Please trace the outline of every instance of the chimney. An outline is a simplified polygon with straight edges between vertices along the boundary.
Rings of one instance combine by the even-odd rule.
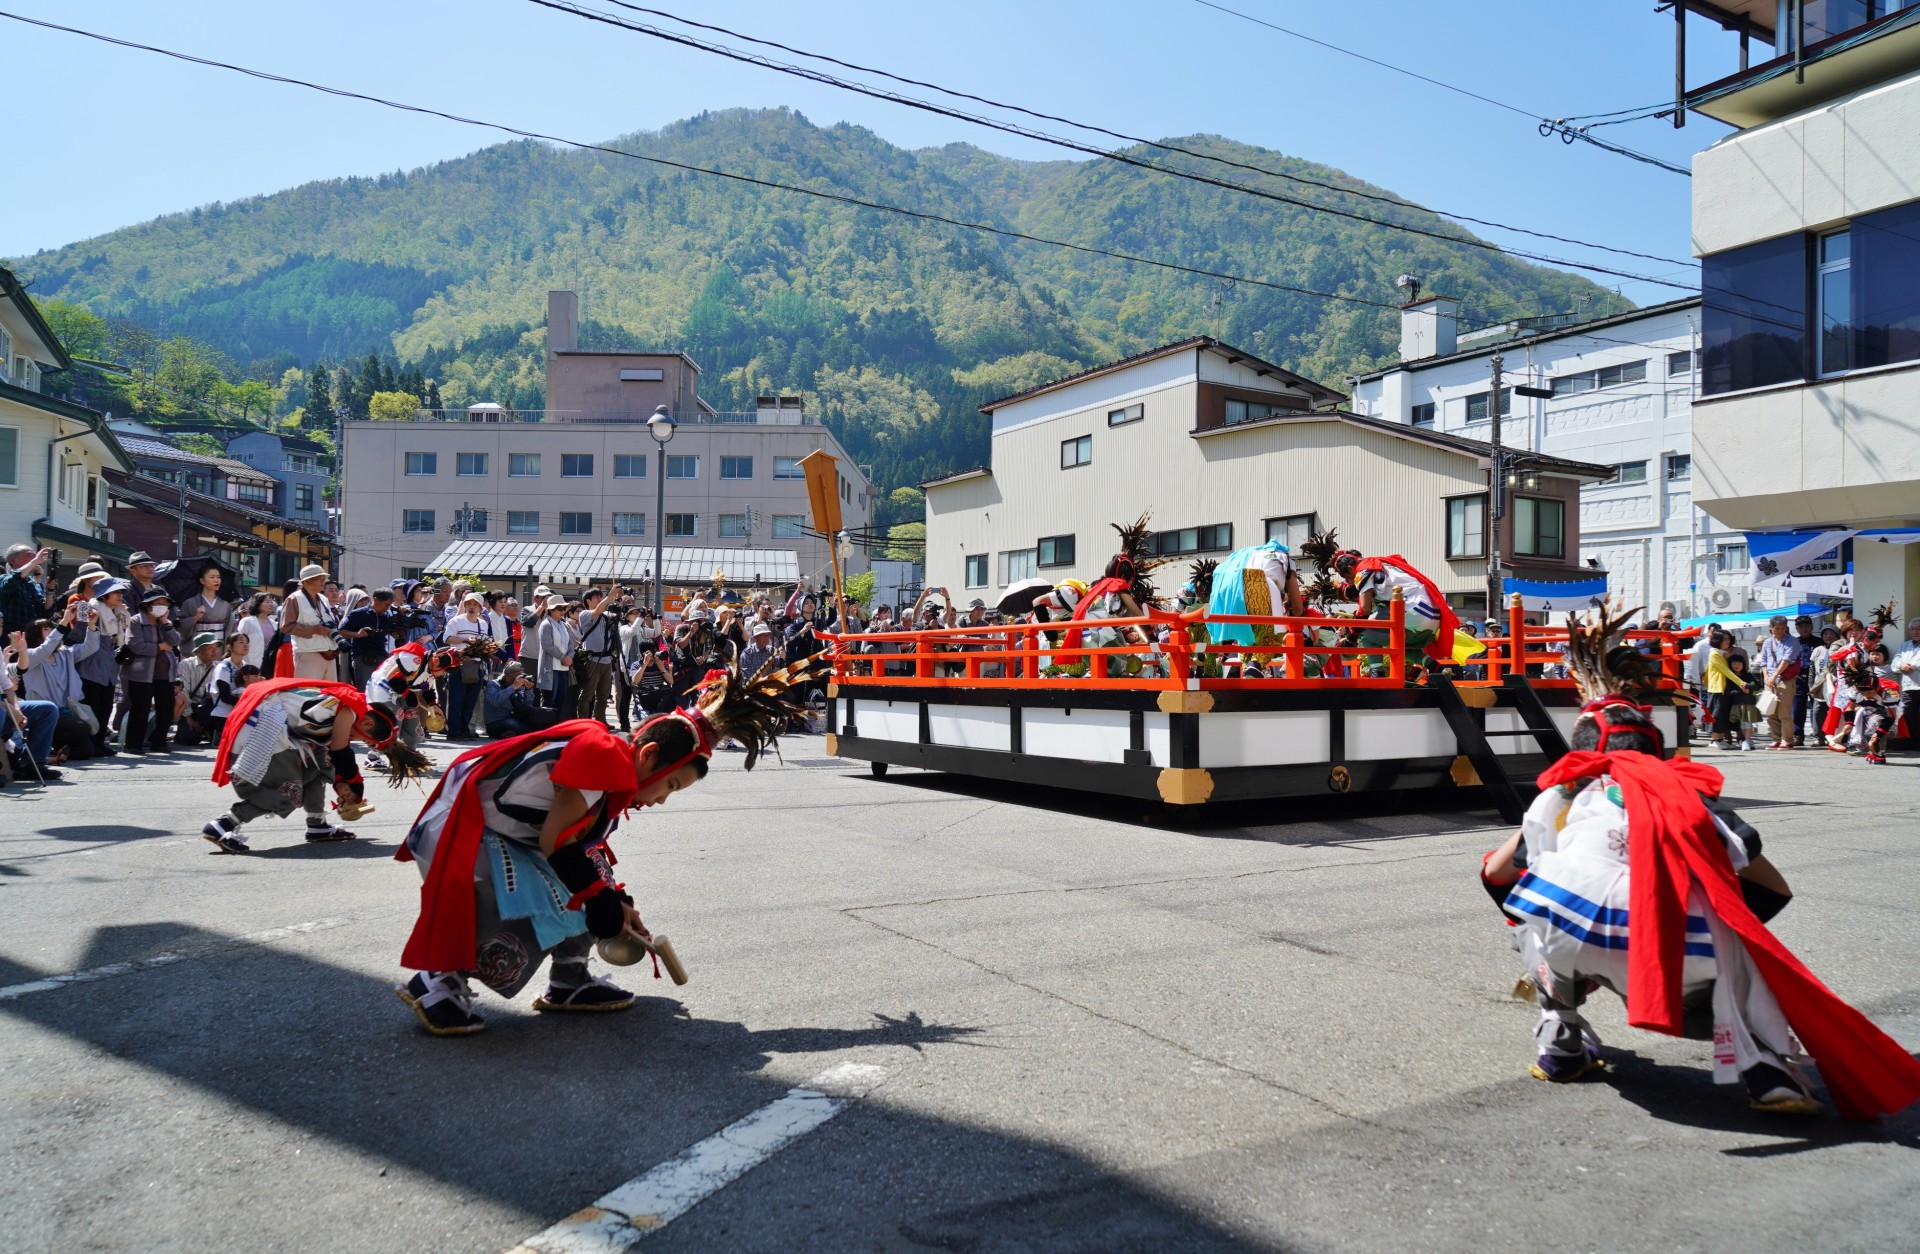
[[[1403,306],[1400,357],[1403,362],[1450,354],[1457,350],[1457,300],[1444,297],[1429,297]]]
[[[578,347],[578,297],[573,291],[556,291],[548,292],[547,316],[549,353],[572,351]]]

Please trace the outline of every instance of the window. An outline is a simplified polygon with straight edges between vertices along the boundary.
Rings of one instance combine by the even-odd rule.
[[[1609,484],[1630,484],[1645,483],[1647,476],[1647,463],[1643,461],[1616,464],[1614,476],[1605,482]]]
[[[1228,523],[1162,531],[1154,534],[1149,542],[1154,553],[1165,556],[1174,556],[1232,548],[1232,525]]]
[[[1430,402],[1413,405],[1411,412],[1411,426],[1422,428],[1432,428],[1436,425],[1437,407],[1435,403]]]
[[[1141,420],[1144,416],[1144,404],[1136,404],[1110,410],[1107,415],[1107,421],[1110,428]]]
[[[783,479],[791,480],[804,478],[804,471],[800,463],[801,459],[794,457],[775,456],[774,461],[773,479]]]
[[[642,512],[617,512],[612,515],[613,535],[620,537],[637,537],[646,535],[646,515]]]
[[[1091,463],[1091,435],[1084,435],[1061,442],[1060,464],[1062,468],[1071,468]]]
[[[583,536],[592,535],[592,512],[564,512],[559,513],[559,535],[564,536]]]
[[[1716,568],[1719,573],[1739,576],[1747,574],[1750,569],[1750,557],[1748,547],[1745,543],[1720,544],[1716,548]]]
[[[1911,203],[1856,218],[1851,225],[1851,248],[1858,263],[1853,268],[1854,365],[1862,368],[1920,359],[1920,263],[1920,204]]]
[[[19,487],[19,455],[20,433],[19,427],[0,426],[0,486]]]
[[[620,368],[618,376],[620,381],[662,381],[664,377],[664,370],[660,368]]]
[[[524,511],[512,510],[508,512],[507,533],[511,535],[537,535],[540,531],[540,517],[538,511]]]
[[[678,456],[670,455],[667,459],[667,475],[668,479],[695,480],[699,478],[699,455],[686,455]]]
[[[1223,404],[1223,423],[1230,425],[1299,411],[1295,407],[1276,403],[1235,399],[1226,399]]]
[[[1806,238],[1795,234],[1702,258],[1702,394],[1711,395],[1799,380],[1805,378],[1807,274]]]
[[[1668,454],[1665,459],[1665,477],[1668,482],[1690,479],[1690,455],[1678,454]]]
[[[747,514],[720,514],[718,518],[718,534],[720,538],[741,539],[749,537],[750,531]]]
[[[315,492],[314,485],[308,484],[295,484],[294,489],[294,507],[296,512],[306,514],[313,514],[315,507]]]
[[[542,473],[540,453],[510,453],[509,458],[509,477],[539,477]]]
[[[483,477],[489,474],[489,456],[485,453],[460,452],[456,456],[456,474],[461,477]]]
[[[592,454],[576,453],[562,453],[561,458],[561,477],[578,478],[591,478],[594,474],[594,458]]]
[[[989,557],[986,553],[976,555],[967,555],[965,559],[965,586],[969,588],[985,587],[989,579]]]
[[[235,485],[236,491],[234,498],[243,502],[266,503],[271,500],[271,488],[267,485],[248,482],[242,482]],[[207,488],[207,481],[204,475],[188,474],[188,487],[193,491],[205,492]]]
[[[1036,548],[1036,564],[1040,567],[1071,566],[1075,560],[1075,538],[1072,534],[1039,538]]]
[[[1819,237],[1817,241],[1817,270],[1815,284],[1818,324],[1816,372],[1823,376],[1845,371],[1852,366],[1852,286],[1850,234],[1844,230]]]
[[[287,454],[285,458],[285,469],[290,472],[299,473],[318,473],[318,462],[315,456],[307,454]]]
[[[645,454],[615,454],[613,474],[614,479],[644,479],[647,475],[647,465],[648,459]]]
[[[422,576],[423,572],[423,568],[418,566],[403,566],[401,570],[401,578],[404,580],[419,580]]]
[[[1577,374],[1558,376],[1551,380],[1551,387],[1555,397],[1609,388],[1623,384],[1645,381],[1648,362],[1642,361],[1623,363]],[[1508,411],[1503,406],[1502,416]]]
[[[698,536],[698,515],[689,513],[666,514],[666,536],[677,538],[691,538]]]
[[[1265,539],[1277,540],[1286,545],[1290,553],[1298,553],[1301,546],[1316,529],[1316,514],[1307,514],[1268,519],[1265,525]]]
[[[1514,551],[1518,556],[1564,557],[1564,501],[1526,497],[1516,497],[1514,503]]]
[[[807,520],[805,515],[777,514],[772,516],[772,535],[774,539],[794,539],[803,538]]]
[[[1485,526],[1487,498],[1484,494],[1452,498],[1447,501],[1447,558],[1469,558],[1486,556]]]
[[[99,490],[100,480],[98,476],[88,475],[86,482],[86,513],[88,517],[104,521],[105,517]],[[4,461],[0,459],[0,473],[4,473]],[[0,434],[0,443],[4,442],[4,434]]]
[[[1667,356],[1667,377],[1680,377],[1692,374],[1697,364],[1696,355],[1693,351],[1670,352]]]
[[[1020,550],[1004,551],[1000,554],[1001,577],[999,582],[1004,586],[1025,579],[1036,577],[1036,549],[1029,548]]]
[[[428,534],[436,531],[435,510],[408,509],[403,511],[403,532],[409,534]]]
[[[754,476],[754,459],[750,456],[722,456],[720,478],[724,480],[752,480]]]
[[[1476,393],[1466,397],[1466,423],[1489,422],[1488,407],[1488,393]],[[1502,418],[1509,416],[1511,409],[1511,388],[1501,388],[1499,404],[1499,414]]]
[[[405,475],[410,476],[432,476],[437,474],[437,454],[432,452],[405,452]]]

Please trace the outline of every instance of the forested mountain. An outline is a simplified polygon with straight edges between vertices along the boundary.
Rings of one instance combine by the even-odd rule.
[[[584,347],[685,347],[703,367],[702,395],[721,409],[747,407],[760,392],[803,392],[886,488],[985,459],[980,402],[1083,366],[1196,333],[1210,333],[1327,383],[1391,359],[1399,336],[1395,312],[1191,276],[592,153],[520,141],[408,173],[333,180],[166,217],[11,263],[38,296],[72,300],[101,315],[207,341],[269,379],[287,368],[388,354],[437,383],[444,403],[540,404],[545,291],[568,287],[583,293]],[[1629,303],[1583,279],[1489,253],[1104,162],[1019,162],[964,145],[910,153],[856,126],[817,127],[791,111],[725,111],[612,142],[623,149],[1201,267],[1391,303],[1401,271],[1461,300],[1469,322],[1533,313],[1626,309]],[[1179,144],[1356,189],[1379,191],[1338,171],[1215,137],[1196,135]],[[1434,215],[1232,171],[1294,196],[1462,235]]]

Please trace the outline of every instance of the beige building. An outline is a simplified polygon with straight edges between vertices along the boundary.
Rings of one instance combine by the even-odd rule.
[[[765,569],[795,570],[818,587],[830,581],[828,541],[814,535],[800,459],[821,448],[839,460],[843,527],[864,528],[871,516],[873,486],[828,430],[791,397],[763,398],[752,412],[718,413],[697,396],[698,365],[683,352],[579,352],[574,294],[549,294],[548,409],[533,411],[478,405],[455,411],[421,411],[413,421],[344,423],[342,548],[345,578],[371,587],[420,573],[455,540],[590,546],[598,553],[618,549],[623,577],[634,554],[651,554],[660,527],[668,550],[718,550],[741,555],[728,561],[728,575],[744,583],[761,564],[752,553],[770,550],[789,558],[764,562]],[[678,426],[665,451],[665,518],[657,507],[663,453],[645,425],[658,405],[667,405]],[[857,548],[848,565],[849,574],[866,569]]]
[[[0,538],[0,548],[15,543],[32,543],[61,551],[64,572],[69,573],[91,553],[120,562],[131,550],[115,542],[109,526],[109,495],[102,474],[107,468],[130,473],[134,466],[99,413],[52,396],[49,377],[72,367],[72,361],[12,272],[0,267]]]
[[[1178,559],[1160,570],[1159,589],[1172,594],[1185,579],[1190,560],[1277,538],[1296,548],[1311,530],[1335,527],[1344,544],[1370,554],[1400,554],[1433,578],[1456,605],[1480,609],[1486,596],[1488,445],[1465,437],[1320,408],[1346,399],[1341,394],[1208,337],[1198,336],[984,406],[992,421],[992,465],[927,483],[927,582],[992,602],[1002,588],[1025,577],[1097,579],[1115,548],[1113,525],[1150,510],[1160,552]],[[1535,457],[1510,492],[1503,546],[1508,573],[1526,579],[1570,579],[1578,572],[1578,485],[1611,476],[1612,467]]]

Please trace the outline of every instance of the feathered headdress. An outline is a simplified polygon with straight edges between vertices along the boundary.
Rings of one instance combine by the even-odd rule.
[[[1155,591],[1149,575],[1170,560],[1154,554],[1151,543],[1150,512],[1146,512],[1130,524],[1111,524],[1120,537],[1120,549],[1110,567],[1120,567],[1113,572],[1130,580],[1129,590],[1142,607],[1161,605],[1161,599]]]
[[[1871,627],[1884,633],[1889,628],[1896,624],[1893,599],[1881,605],[1872,607],[1869,612],[1871,616],[1870,623]]]
[[[1305,600],[1323,611],[1327,610],[1336,605],[1351,600],[1350,591],[1344,583],[1338,580],[1327,569],[1321,568],[1303,590]]]
[[[1313,562],[1317,570],[1324,576],[1333,570],[1334,562],[1340,551],[1335,528],[1329,528],[1325,533],[1311,533],[1300,546],[1300,554]]]
[[[1660,676],[1649,657],[1629,647],[1615,647],[1620,635],[1642,607],[1615,613],[1613,599],[1585,615],[1569,614],[1566,621],[1569,633],[1566,663],[1584,701],[1591,702],[1608,697],[1638,697],[1658,689]]]
[[[1189,572],[1189,586],[1193,589],[1196,599],[1203,602],[1210,599],[1214,577],[1218,566],[1218,560],[1209,558],[1201,558],[1192,563]]]
[[[713,746],[728,738],[739,741],[745,749],[744,768],[751,770],[766,748],[777,748],[777,737],[792,719],[804,717],[804,706],[789,695],[792,689],[814,677],[810,672],[811,658],[788,664],[767,663],[751,676],[742,676],[736,664],[710,671],[698,688],[693,714],[703,756],[711,753]]]

